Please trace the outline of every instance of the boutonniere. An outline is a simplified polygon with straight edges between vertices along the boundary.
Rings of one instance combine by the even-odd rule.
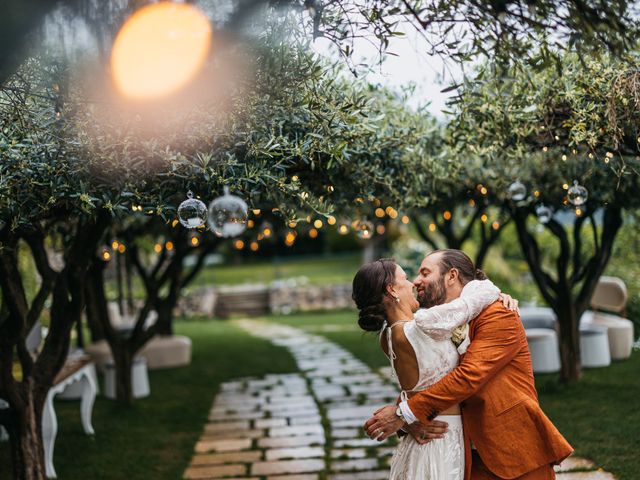
[[[465,353],[470,342],[469,337],[469,326],[467,322],[465,324],[455,328],[452,332],[451,340],[458,350],[459,354]]]

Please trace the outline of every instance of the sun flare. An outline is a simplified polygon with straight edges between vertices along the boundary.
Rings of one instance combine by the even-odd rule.
[[[149,100],[159,98],[175,92],[186,85],[201,69],[207,57],[211,42],[211,26],[204,14],[192,5],[164,2],[145,6],[133,14],[120,29],[114,43],[111,56],[111,69],[115,86],[121,94],[129,98],[141,100]]]

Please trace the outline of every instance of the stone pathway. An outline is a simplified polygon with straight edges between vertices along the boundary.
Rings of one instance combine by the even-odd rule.
[[[382,373],[373,371],[349,352],[325,338],[292,327],[271,323],[243,320],[236,323],[248,332],[290,350],[302,374],[266,375],[262,378],[245,378],[223,384],[215,400],[202,436],[195,446],[195,453],[184,475],[184,479],[320,480],[386,480],[395,438],[380,443],[365,437],[362,424],[379,406],[394,402],[397,397],[397,387],[389,381],[388,368]],[[571,456],[559,468],[558,480],[615,480],[612,474],[594,470],[594,465],[587,460]]]

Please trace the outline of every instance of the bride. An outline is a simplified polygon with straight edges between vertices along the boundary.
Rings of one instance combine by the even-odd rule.
[[[517,309],[517,302],[507,295],[503,295],[495,285],[487,279],[481,271],[477,271],[476,279],[465,285],[459,298],[448,303],[421,310],[413,292],[414,286],[402,268],[393,259],[382,259],[363,265],[353,279],[353,298],[359,310],[358,324],[363,330],[379,332],[381,347],[390,360],[392,371],[400,386],[402,400],[406,401],[409,394],[428,388],[457,366],[460,354],[464,353],[469,342],[466,336],[469,322],[488,306],[500,298],[508,308]],[[412,427],[410,433],[401,439],[391,462],[390,480],[463,480],[465,457],[463,431],[459,405],[455,405],[439,415],[435,420],[448,423],[448,430],[431,442],[426,441],[426,436]]]

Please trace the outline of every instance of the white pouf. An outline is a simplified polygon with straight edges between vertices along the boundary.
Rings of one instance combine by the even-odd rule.
[[[140,356],[146,358],[148,369],[153,370],[158,369],[179,367],[189,365],[191,361],[192,343],[191,339],[185,336],[174,335],[168,336],[163,336],[157,335],[144,345],[139,354]]]
[[[150,370],[178,367],[189,365],[191,361],[192,345],[191,339],[185,336],[176,335],[168,336],[163,336],[157,335],[144,345],[137,355],[147,360],[147,368]],[[86,346],[85,350],[100,371],[104,370],[106,364],[113,362],[109,345],[104,339]]]
[[[520,307],[520,316],[525,329],[552,329],[557,330],[557,322],[555,313],[551,308],[545,307]]]
[[[611,361],[611,357],[609,347],[607,328],[590,324],[584,324],[580,330],[580,348],[581,352],[582,366],[586,368],[603,367],[610,365]]]
[[[583,326],[594,325],[607,328],[610,353],[612,360],[621,360],[630,358],[634,341],[634,328],[633,323],[629,320],[616,315],[587,311],[583,316],[581,321]]]
[[[146,360],[142,358],[136,358],[133,362],[131,375],[132,391],[133,398],[142,398],[147,396],[150,394],[150,390],[147,367]],[[105,365],[105,386],[104,393],[107,398],[114,399],[116,398],[116,378],[115,365],[108,361]]]
[[[526,330],[526,334],[532,361],[532,365],[534,373],[549,373],[558,372],[561,367],[557,334],[555,330],[546,328],[531,328]]]

